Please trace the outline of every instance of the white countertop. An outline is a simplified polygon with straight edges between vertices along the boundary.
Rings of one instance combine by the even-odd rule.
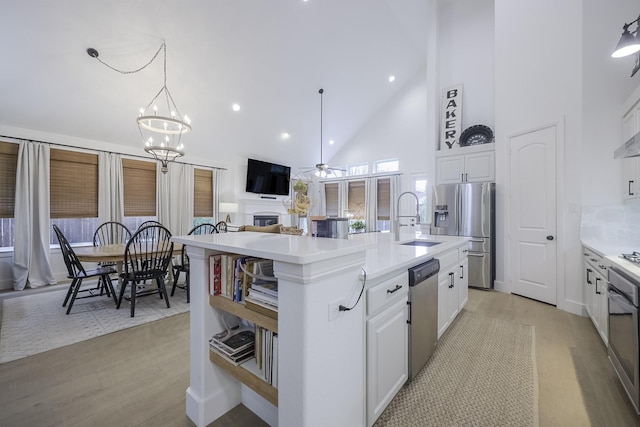
[[[593,239],[583,239],[582,242],[583,245],[604,257],[611,265],[622,269],[636,280],[640,281],[640,264],[636,264],[621,257],[621,254],[626,253],[631,253],[635,250],[638,251],[638,246],[632,244],[621,242],[615,242]]]
[[[366,250],[366,262],[364,266],[368,279],[375,279],[388,273],[404,270],[431,259],[448,250],[464,245],[469,239],[464,237],[420,235],[403,234],[402,239],[396,242],[391,233],[371,233],[353,234],[347,239],[337,239],[254,232],[239,232],[206,235],[174,236],[171,241],[212,250],[244,254],[297,264],[307,264],[343,256]],[[433,247],[410,246],[400,244],[414,240],[423,240],[443,242]]]
[[[394,242],[392,233],[363,233],[350,235],[350,239],[375,242],[377,246],[367,251],[365,269],[368,279],[375,279],[388,273],[404,270],[427,261],[451,249],[465,245],[469,238],[465,237],[421,235],[415,237],[403,235],[401,240]],[[441,244],[429,247],[413,246],[400,244],[414,240],[421,240],[441,242]]]

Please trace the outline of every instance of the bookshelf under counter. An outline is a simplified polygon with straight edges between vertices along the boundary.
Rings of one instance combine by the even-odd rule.
[[[186,391],[186,413],[196,426],[203,427],[241,403],[269,424],[283,427],[341,425],[365,425],[364,369],[364,329],[362,304],[332,320],[328,316],[328,308],[336,299],[347,301],[361,288],[360,273],[366,257],[367,244],[356,242],[262,233],[240,232],[198,236],[174,236],[171,240],[188,245],[191,272],[190,357],[190,384]],[[278,314],[252,310],[226,296],[211,295],[209,287],[210,256],[229,253],[273,260],[273,271],[278,280]],[[268,331],[277,332],[277,363],[276,388],[263,379],[257,363],[251,359],[238,366],[210,348],[209,339],[226,328],[219,313],[229,313]]]
[[[253,390],[275,406],[278,406],[278,390],[274,387],[270,385],[259,376],[260,372],[254,357],[237,366],[230,362],[213,350],[209,350],[209,356],[210,360],[233,376],[233,377]]]
[[[243,304],[231,300],[225,297],[209,295],[209,301],[211,306],[217,309],[219,309],[234,315],[270,330],[276,333],[278,332],[278,323],[277,319],[274,319],[265,315],[249,309]]]

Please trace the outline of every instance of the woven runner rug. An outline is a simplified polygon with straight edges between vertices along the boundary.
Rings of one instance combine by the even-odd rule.
[[[538,426],[538,384],[535,360],[535,330],[533,326],[515,323],[474,314],[463,310],[454,323],[441,338],[432,357],[414,380],[403,388],[375,423],[373,427],[464,426]]]
[[[184,292],[177,292],[175,296],[170,298],[170,308],[166,308],[164,300],[160,300],[158,295],[152,295],[136,299],[135,317],[130,318],[130,306],[128,301],[124,301],[118,311],[112,298],[104,296],[76,300],[69,315],[65,315],[67,308],[62,306],[67,290],[59,290],[3,300],[2,323],[0,334],[0,363],[11,361],[121,330],[189,311]]]

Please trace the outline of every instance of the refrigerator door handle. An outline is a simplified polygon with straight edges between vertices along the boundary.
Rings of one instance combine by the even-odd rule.
[[[470,239],[469,241],[471,242],[482,243],[486,240],[482,239]]]
[[[484,254],[478,254],[469,252],[468,251],[467,256],[478,257],[484,257]]]

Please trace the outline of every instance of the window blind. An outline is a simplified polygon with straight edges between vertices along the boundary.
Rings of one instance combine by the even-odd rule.
[[[348,182],[348,210],[351,215],[353,219],[365,219],[366,206],[365,205],[365,180],[359,180],[357,181],[352,181]]]
[[[156,217],[156,162],[128,159],[122,159],[124,187],[124,216],[137,216]]]
[[[390,220],[391,205],[390,194],[390,178],[383,179],[377,179],[377,220]]]
[[[194,168],[194,217],[213,217],[213,171],[210,170]]]
[[[19,144],[0,141],[0,218],[14,218],[17,161],[19,148]]]
[[[92,218],[98,216],[98,155],[68,150],[56,149],[52,148],[50,152],[50,218]]]
[[[325,190],[326,216],[331,217],[339,217],[339,196],[338,183],[325,183]]]

